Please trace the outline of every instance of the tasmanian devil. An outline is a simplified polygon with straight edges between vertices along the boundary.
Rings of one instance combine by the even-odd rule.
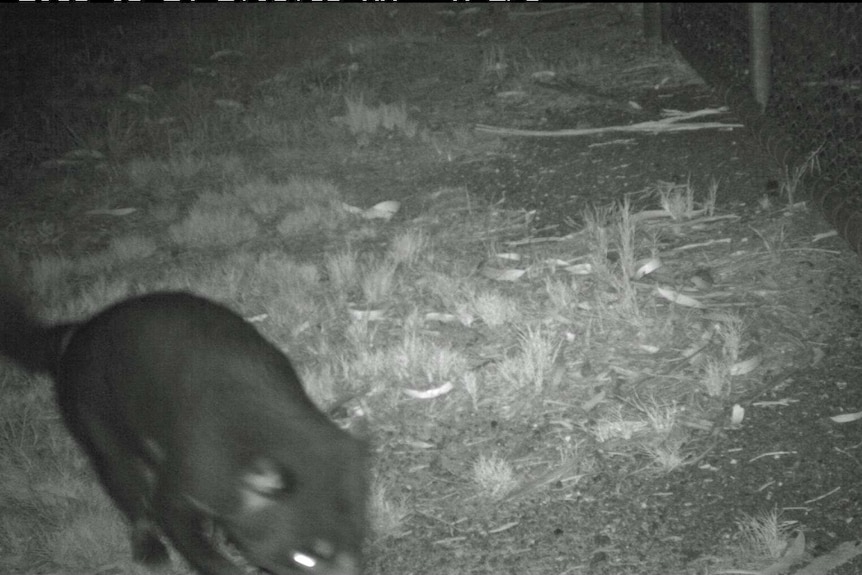
[[[365,450],[361,442],[336,426],[310,401],[287,357],[232,310],[206,299],[185,293],[157,293],[125,300],[82,322],[48,325],[34,318],[8,278],[0,278],[0,353],[30,370],[49,373],[55,381],[58,404],[67,428],[87,453],[104,488],[130,522],[133,559],[153,567],[169,562],[164,536],[198,572],[216,575],[239,575],[245,571],[218,550],[211,536],[215,528],[234,544],[249,564],[272,574],[356,575],[360,570],[366,499]]]

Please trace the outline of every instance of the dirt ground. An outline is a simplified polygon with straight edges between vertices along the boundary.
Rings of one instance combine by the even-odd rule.
[[[450,555],[435,553],[440,562],[428,563],[418,539],[446,547],[448,538],[463,532],[432,517],[371,564],[372,572],[649,573],[711,572],[713,559],[736,540],[735,523],[743,513],[755,514],[768,507],[782,510],[782,519],[805,531],[810,554],[817,556],[859,536],[860,490],[858,480],[862,434],[858,424],[837,424],[828,417],[857,410],[862,403],[859,345],[862,275],[858,259],[838,238],[823,246],[841,253],[824,259],[819,253],[792,252],[778,267],[778,276],[754,280],[774,286],[774,293],[751,311],[763,347],[781,347],[774,339],[793,338],[793,344],[781,354],[782,360],[760,374],[760,386],[733,401],[747,408],[747,418],[740,428],[725,429],[730,409],[715,414],[717,426],[702,442],[703,458],[669,476],[651,479],[632,474],[621,482],[618,472],[596,474],[572,489],[559,482],[545,493],[515,503],[503,516],[516,518],[528,536],[478,533],[485,541],[465,555],[456,542]],[[622,136],[617,144],[599,146],[594,138],[509,138],[499,150],[453,163],[451,169],[423,174],[416,186],[433,182],[461,186],[507,206],[536,211],[535,227],[551,235],[571,232],[582,208],[639,191],[658,181],[691,182],[702,189],[713,179],[720,183],[719,205],[745,222],[730,232],[740,237],[787,217],[778,207],[762,209],[757,201],[773,193],[777,172],[746,129]],[[560,84],[538,87],[519,105],[502,104],[496,94],[514,86],[505,81],[469,87],[444,82],[450,67],[426,68],[425,76],[440,78],[442,92],[471,92],[453,100],[457,111],[469,101],[469,116],[479,123],[548,130],[616,125],[655,116],[660,108],[691,110],[720,107],[720,98],[694,76],[661,87],[664,69],[649,78],[625,76],[625,62],[651,49],[638,37],[637,25],[596,7],[590,17],[528,22],[514,18],[494,28],[495,38],[515,54],[518,48],[545,55],[566,53],[573,44],[587,52],[600,53],[607,68],[600,66]],[[445,32],[455,52],[473,44],[486,23],[456,16]],[[540,442],[550,426],[534,422],[519,429],[495,429],[498,443],[510,445],[528,428],[533,441]],[[829,229],[814,212],[794,220],[792,235],[800,240]],[[385,190],[387,181],[377,172],[364,181]],[[350,180],[358,188],[364,188],[361,171],[352,166]],[[835,572],[856,573],[862,566],[858,561]],[[505,519],[482,517],[489,530]],[[775,317],[769,308],[790,316],[789,323]],[[470,430],[451,430],[453,437],[471,435]],[[440,107],[437,101],[424,104],[416,102],[421,109]],[[423,568],[415,568],[416,557],[423,557]],[[737,123],[731,112],[721,120]]]

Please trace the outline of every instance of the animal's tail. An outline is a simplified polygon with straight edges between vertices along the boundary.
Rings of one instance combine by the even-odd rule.
[[[27,301],[18,285],[18,278],[10,264],[0,258],[0,355],[4,356],[23,367],[33,372],[53,372],[61,349],[62,343],[71,326],[50,326],[40,321],[30,312]]]

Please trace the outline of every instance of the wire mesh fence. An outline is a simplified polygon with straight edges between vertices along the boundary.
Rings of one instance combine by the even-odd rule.
[[[787,186],[805,180],[809,189],[790,190],[800,199],[809,198],[858,253],[862,252],[862,87],[862,6],[849,3],[776,3],[767,5],[771,51],[769,61],[770,91],[764,107],[754,101],[750,71],[750,4],[709,4],[680,3],[662,5],[670,10],[667,33],[672,42],[708,83],[723,88],[728,102],[754,131],[775,162]],[[805,179],[794,176],[817,168],[818,177]]]

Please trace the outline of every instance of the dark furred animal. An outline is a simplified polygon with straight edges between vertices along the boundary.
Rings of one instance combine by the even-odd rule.
[[[218,527],[252,565],[274,574],[354,575],[360,571],[360,550],[365,527],[365,450],[362,443],[334,425],[309,399],[288,359],[239,316],[222,305],[185,293],[157,293],[123,301],[80,323],[48,326],[33,318],[6,278],[0,278],[0,352],[29,370],[51,373],[56,383],[56,394],[65,424],[89,456],[103,486],[131,523],[133,558],[152,567],[169,562],[164,536],[198,572],[215,575],[239,575],[244,571],[216,549],[209,535],[211,525]]]

